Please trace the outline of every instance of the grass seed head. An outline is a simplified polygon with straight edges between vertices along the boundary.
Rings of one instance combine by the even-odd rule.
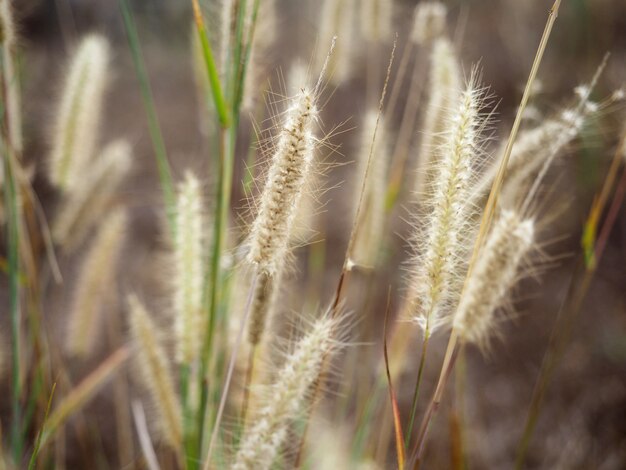
[[[362,0],[360,5],[361,17],[361,32],[364,39],[372,43],[387,42],[391,40],[393,32],[393,5],[391,0]]]
[[[445,32],[447,9],[441,2],[423,2],[416,5],[414,16],[414,21],[411,34],[411,40],[418,44],[424,44],[441,36]]]
[[[533,245],[535,230],[534,220],[530,219],[522,219],[518,213],[505,209],[500,215],[478,256],[475,267],[468,280],[457,311],[453,321],[453,326],[463,340],[484,346],[495,324],[495,313],[498,307],[502,306],[511,288],[516,281],[518,269],[522,261]]]
[[[287,436],[289,424],[302,410],[311,387],[319,376],[325,357],[336,349],[337,343],[334,339],[336,336],[337,320],[326,316],[316,322],[311,329],[298,343],[276,375],[276,381],[270,387],[265,401],[260,402],[251,425],[245,432],[232,466],[233,470],[269,469],[279,452]]]
[[[174,285],[175,328],[177,340],[177,361],[188,364],[196,359],[200,351],[204,328],[204,324],[202,312],[202,298],[204,275],[203,236],[204,232],[202,196],[199,181],[191,172],[187,172],[178,192],[176,207],[176,233],[174,239],[174,274],[172,278]]]
[[[182,416],[180,404],[177,397],[173,380],[169,367],[165,351],[158,339],[157,329],[145,308],[133,293],[128,299],[130,329],[132,337],[137,349],[136,358],[139,368],[141,378],[144,388],[149,392],[157,412],[157,426],[164,440],[174,449],[179,449],[182,444]]]
[[[430,60],[431,64],[429,83],[428,103],[425,111],[423,128],[418,157],[418,168],[415,185],[415,189],[418,193],[422,193],[429,182],[438,163],[436,159],[438,155],[437,148],[442,145],[442,141],[446,134],[447,112],[456,102],[462,87],[460,65],[453,45],[447,37],[441,37],[433,43]]]
[[[96,333],[100,324],[100,313],[106,299],[112,290],[117,260],[119,256],[128,222],[126,213],[118,208],[104,219],[96,237],[82,265],[79,276],[79,281],[73,297],[68,326],[68,331],[65,345],[67,350],[71,355],[84,358],[92,352],[97,339]]]
[[[462,263],[468,248],[467,234],[473,211],[472,205],[468,201],[474,179],[474,164],[482,157],[483,133],[487,122],[481,113],[485,92],[479,88],[474,75],[460,97],[456,106],[450,110],[446,118],[444,143],[437,149],[437,168],[432,185],[432,193],[428,201],[423,231],[415,236],[417,257],[410,287],[410,298],[414,319],[428,334],[440,325],[456,296]]]
[[[50,181],[57,187],[65,191],[73,190],[80,181],[92,157],[97,138],[104,92],[109,64],[109,45],[102,36],[92,34],[83,39],[73,58],[66,78],[53,129],[53,138],[49,169]]]
[[[285,120],[276,144],[264,189],[258,207],[258,213],[253,223],[249,241],[250,250],[247,256],[247,261],[256,266],[259,272],[273,276],[277,274],[289,251],[290,236],[294,220],[297,213],[303,190],[310,176],[316,141],[313,132],[313,126],[317,117],[314,95],[307,89],[303,88],[291,101],[291,105],[286,113]]]

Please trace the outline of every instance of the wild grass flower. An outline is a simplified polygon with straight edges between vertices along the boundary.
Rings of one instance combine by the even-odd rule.
[[[589,101],[588,93],[581,94],[584,88],[578,87],[578,102],[576,107],[565,108],[553,117],[544,119],[536,126],[521,132],[512,150],[507,167],[506,177],[500,198],[505,206],[514,207],[523,196],[525,186],[533,175],[537,173],[549,156],[563,153],[566,149],[580,134],[591,118],[599,112],[599,106]],[[486,170],[476,186],[474,193],[477,200],[486,197],[491,187],[501,161],[503,151],[501,149],[495,162]]]
[[[156,422],[161,435],[167,443],[175,449],[180,449],[182,442],[182,416],[180,404],[177,397],[173,380],[169,367],[165,351],[160,343],[156,327],[139,299],[133,294],[128,297],[129,318],[131,335],[136,348],[136,358],[143,386],[152,398],[158,416]]]
[[[310,176],[316,142],[313,132],[313,127],[317,117],[316,98],[310,89],[302,88],[297,95],[292,98],[290,107],[286,113],[285,120],[276,144],[264,189],[259,204],[258,214],[253,223],[249,240],[249,252],[246,259],[260,272],[274,277],[284,263],[289,251],[290,236],[304,188]]]
[[[200,351],[205,325],[203,320],[202,303],[204,276],[204,248],[203,238],[206,231],[203,222],[203,208],[201,191],[199,181],[191,172],[187,172],[184,179],[179,188],[176,207],[176,230],[173,243],[174,271],[172,278],[174,291],[175,328],[177,340],[177,359],[180,363],[189,364],[196,359]]]
[[[453,321],[453,326],[463,340],[485,346],[490,332],[494,329],[496,321],[495,314],[496,310],[503,305],[510,289],[517,279],[517,272],[522,261],[534,244],[535,224],[532,219],[523,219],[519,213],[511,210],[503,210],[494,224],[492,230],[480,252],[475,267],[468,280]]]
[[[49,177],[52,184],[64,191],[73,190],[81,180],[94,151],[101,117],[101,111],[109,64],[109,47],[107,41],[101,36],[93,34],[83,39],[72,60],[62,93],[53,128],[53,138],[49,169]]]
[[[302,410],[309,390],[320,373],[325,357],[337,348],[336,336],[337,320],[329,317],[324,317],[314,323],[311,329],[297,344],[276,375],[276,381],[269,388],[264,400],[259,403],[250,426],[245,432],[231,469],[235,470],[269,469],[277,456],[286,438],[289,424]]]
[[[447,115],[450,108],[454,106],[462,89],[460,65],[453,45],[447,37],[441,37],[433,43],[430,60],[431,66],[429,81],[428,102],[425,112],[418,157],[418,167],[415,185],[415,190],[420,194],[424,194],[431,179],[439,164],[436,160],[438,154],[437,149],[441,146],[446,135]]]
[[[101,318],[100,314],[107,298],[112,291],[115,277],[115,271],[122,246],[128,222],[126,213],[119,209],[110,214],[104,219],[96,237],[85,258],[79,273],[78,283],[73,297],[65,345],[67,350],[71,355],[83,358],[89,355],[93,351],[97,338],[97,333],[101,325]]]
[[[474,177],[474,165],[482,156],[483,132],[487,123],[481,113],[485,92],[478,87],[475,74],[460,97],[456,106],[450,109],[445,121],[445,142],[437,151],[437,171],[433,181],[432,193],[426,205],[428,213],[422,221],[424,228],[416,237],[417,257],[414,262],[415,270],[410,281],[409,292],[413,318],[427,334],[441,324],[456,293],[460,274],[459,264],[467,249],[467,232],[473,209],[468,202]]]
[[[429,1],[427,2],[421,2],[415,7],[414,19],[410,38],[417,44],[424,44],[433,40],[441,36],[444,32],[446,25],[446,20],[447,10],[444,4],[436,1]]]
[[[391,0],[361,0],[360,7],[361,17],[360,19],[361,33],[364,39],[372,43],[387,42],[392,39],[393,29],[393,4]]]

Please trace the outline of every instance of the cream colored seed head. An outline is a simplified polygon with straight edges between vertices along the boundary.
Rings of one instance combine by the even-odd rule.
[[[258,214],[253,224],[250,237],[250,250],[246,259],[261,272],[274,276],[288,253],[291,230],[299,205],[303,190],[310,176],[315,144],[312,128],[317,115],[314,99],[310,91],[303,88],[293,100],[291,108],[287,111],[285,124],[279,137],[259,206]]]
[[[76,185],[72,192],[66,194],[52,229],[53,240],[67,250],[71,250],[80,243],[97,220],[106,209],[119,185],[130,170],[131,164],[131,148],[126,140],[116,140],[106,146],[94,164]]]
[[[159,341],[156,327],[144,307],[135,295],[129,295],[128,302],[130,317],[129,321],[132,338],[137,348],[136,356],[142,381],[145,388],[150,394],[155,406],[158,417],[157,422],[158,428],[166,442],[174,449],[179,449],[182,444],[182,415],[179,401],[176,395],[174,383],[169,368],[165,351]]]
[[[424,193],[425,187],[433,175],[433,167],[438,166],[437,155],[437,148],[442,145],[446,134],[447,111],[455,105],[462,88],[460,65],[453,45],[447,37],[441,37],[433,43],[430,60],[431,64],[429,83],[428,103],[425,113],[418,158],[418,167],[415,184],[415,189],[418,194]]]
[[[444,32],[446,25],[446,21],[447,9],[441,2],[422,2],[417,5],[415,9],[414,20],[411,36],[411,40],[418,44],[423,44],[441,36]]]
[[[173,276],[174,290],[175,325],[177,341],[177,360],[182,363],[189,364],[196,359],[200,351],[204,328],[202,310],[203,270],[203,236],[204,232],[203,221],[202,199],[199,180],[190,172],[186,172],[184,181],[180,186],[177,199],[176,210],[176,233],[174,239],[174,267],[175,271]]]
[[[472,80],[463,93],[457,106],[451,111],[447,121],[447,132],[445,143],[440,150],[438,170],[433,182],[433,193],[428,205],[430,211],[425,220],[425,232],[418,238],[416,268],[410,288],[410,293],[414,319],[428,335],[441,323],[452,299],[457,294],[456,289],[459,272],[459,261],[466,249],[465,235],[471,216],[471,207],[468,202],[473,175],[473,164],[480,151],[480,131],[485,124],[480,115],[481,95]]]
[[[389,41],[392,37],[393,29],[392,21],[393,17],[392,4],[391,0],[362,0],[360,5],[361,15],[361,27],[363,38],[373,43]]]
[[[107,41],[99,35],[91,35],[83,39],[71,62],[69,73],[66,79],[54,124],[52,150],[50,160],[50,181],[57,187],[65,191],[73,190],[80,181],[92,157],[97,137],[104,91],[109,63],[109,47]]]
[[[316,322],[310,332],[299,341],[294,351],[276,375],[277,381],[271,385],[265,400],[259,404],[258,412],[242,439],[240,448],[231,467],[232,470],[265,470],[269,469],[281,448],[286,437],[290,422],[301,411],[310,388],[319,375],[324,360],[335,347],[336,343],[333,339],[337,325],[335,320],[325,317]]]
[[[73,298],[71,307],[66,340],[66,349],[71,355],[83,358],[89,355],[93,350],[97,337],[96,333],[100,324],[100,313],[107,295],[111,291],[115,273],[115,269],[122,245],[127,224],[127,216],[123,210],[116,210],[105,218],[93,244],[90,248],[80,270],[79,279]]]
[[[503,211],[494,226],[478,257],[473,271],[468,281],[453,322],[453,326],[463,340],[484,345],[494,325],[494,315],[497,308],[501,306],[509,291],[515,281],[519,265],[532,246],[534,239],[534,221],[530,219],[522,220],[515,211]]]

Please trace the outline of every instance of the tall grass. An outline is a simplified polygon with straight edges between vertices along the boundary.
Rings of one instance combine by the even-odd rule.
[[[515,307],[515,286],[521,278],[541,273],[552,219],[545,190],[557,181],[551,169],[557,157],[570,151],[591,122],[619,109],[620,93],[597,103],[591,99],[606,65],[606,58],[588,85],[576,88],[576,103],[529,126],[523,120],[561,4],[552,5],[516,115],[504,111],[500,121],[512,123],[508,139],[498,140],[495,131],[495,100],[485,83],[494,78],[469,63],[463,44],[451,32],[444,3],[423,1],[410,11],[390,0],[325,0],[319,8],[317,35],[303,58],[296,58],[287,84],[268,77],[268,58],[289,48],[280,34],[285,3],[271,0],[191,1],[181,10],[194,29],[193,56],[199,109],[188,111],[199,124],[209,174],[186,168],[179,179],[179,164],[163,135],[165,109],[157,109],[152,83],[159,78],[144,59],[145,25],[126,0],[118,2],[119,22],[124,27],[156,165],[165,221],[154,245],[145,244],[136,187],[128,191],[130,169],[142,170],[126,135],[99,149],[107,95],[107,77],[119,74],[117,57],[104,35],[87,34],[70,53],[65,82],[52,120],[49,164],[28,172],[30,134],[22,135],[23,110],[16,61],[19,42],[7,0],[0,0],[2,87],[1,127],[3,256],[10,325],[10,416],[1,415],[3,429],[12,429],[0,455],[8,468],[30,467],[236,469],[305,468],[395,468],[442,467],[442,449],[451,441],[456,469],[476,451],[462,442],[479,424],[462,418],[462,405],[475,398],[474,365],[462,353],[473,346],[483,353],[506,350],[506,312]],[[579,311],[624,195],[624,180],[615,185],[623,157],[616,156],[586,225],[580,259],[588,262],[581,284],[572,282],[541,370],[518,452],[517,466],[522,469],[547,387],[572,328],[564,319]],[[44,205],[51,232],[35,200],[44,172],[56,204]],[[450,386],[456,387],[450,428],[436,419]],[[322,211],[320,233],[298,230],[302,220]],[[54,284],[51,246],[60,254],[64,284]],[[244,181],[247,203],[239,204],[239,167],[251,163]],[[354,116],[348,125],[338,117],[336,102]],[[600,222],[614,186],[617,190],[604,226]],[[608,125],[601,132],[613,143],[618,134]],[[395,232],[400,230],[409,248],[404,250]],[[348,178],[347,190],[335,187],[342,178]],[[397,47],[403,48],[398,66],[395,62]],[[359,160],[357,165],[345,167],[344,160]],[[8,354],[0,346],[0,366]],[[108,335],[98,334],[106,321]]]

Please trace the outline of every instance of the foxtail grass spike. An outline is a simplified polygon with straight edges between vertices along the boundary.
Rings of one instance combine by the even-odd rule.
[[[511,287],[516,280],[519,265],[532,246],[534,239],[535,227],[532,219],[523,219],[514,211],[504,210],[494,224],[491,232],[482,248],[474,269],[468,281],[453,322],[453,326],[463,340],[483,346],[486,345],[489,335],[495,326],[495,313],[498,307],[502,306]]]
[[[156,327],[144,307],[135,295],[130,295],[128,299],[130,328],[132,337],[137,349],[136,358],[144,387],[149,393],[156,409],[157,417],[156,423],[163,439],[174,449],[179,449],[182,444],[182,416],[180,404],[176,394],[174,384],[167,360],[167,356],[158,338]]]
[[[258,215],[253,223],[249,242],[250,248],[247,258],[260,272],[273,276],[277,274],[288,253],[290,235],[301,197],[303,188],[310,177],[316,141],[313,132],[313,126],[317,117],[317,109],[315,105],[315,97],[309,89],[303,88],[291,101],[272,159],[264,190],[259,203]]]
[[[424,44],[441,36],[444,32],[446,25],[446,20],[447,10],[444,4],[434,1],[420,3],[416,6],[414,16],[410,39],[417,44]]]
[[[177,200],[176,225],[177,229],[174,239],[174,272],[173,276],[174,290],[175,326],[177,341],[177,360],[181,363],[190,364],[197,358],[201,348],[201,343],[205,326],[202,311],[202,295],[204,279],[203,267],[204,263],[203,237],[205,233],[203,219],[202,199],[199,180],[189,171],[179,189]]]
[[[50,181],[57,187],[64,191],[73,190],[80,181],[92,157],[97,139],[104,93],[109,66],[109,47],[107,41],[101,36],[93,34],[83,39],[72,60],[62,93],[53,129],[53,139],[49,167]]]
[[[437,148],[441,146],[446,130],[444,126],[447,124],[446,118],[450,108],[454,106],[462,89],[460,65],[453,45],[447,37],[442,37],[434,42],[431,53],[431,67],[429,81],[428,103],[425,111],[423,128],[418,157],[418,168],[416,178],[415,189],[420,196],[426,193],[428,184],[439,163],[437,159],[438,155]]]
[[[486,124],[481,114],[484,91],[478,88],[475,77],[473,77],[459,99],[456,106],[450,110],[445,122],[445,143],[438,149],[437,162],[437,172],[433,179],[432,193],[427,203],[428,212],[424,220],[424,231],[416,236],[417,246],[417,257],[410,290],[410,296],[414,318],[427,335],[441,324],[458,289],[459,280],[462,276],[459,267],[459,261],[467,249],[466,233],[471,220],[472,208],[468,201],[474,177],[474,167],[477,159],[481,157],[481,132]]]
[[[245,433],[231,470],[265,470],[270,468],[287,436],[289,423],[302,411],[309,390],[319,375],[325,358],[338,345],[334,339],[337,322],[328,316],[316,321],[309,333],[300,340],[280,371],[276,375],[277,381],[270,386],[264,401],[259,404],[259,408],[250,427]]]
[[[100,316],[105,301],[113,286],[116,266],[127,226],[127,217],[124,211],[120,209],[112,213],[103,220],[97,236],[86,257],[80,271],[78,283],[70,311],[66,349],[71,355],[83,358],[92,353],[97,339],[97,333],[101,327]]]

